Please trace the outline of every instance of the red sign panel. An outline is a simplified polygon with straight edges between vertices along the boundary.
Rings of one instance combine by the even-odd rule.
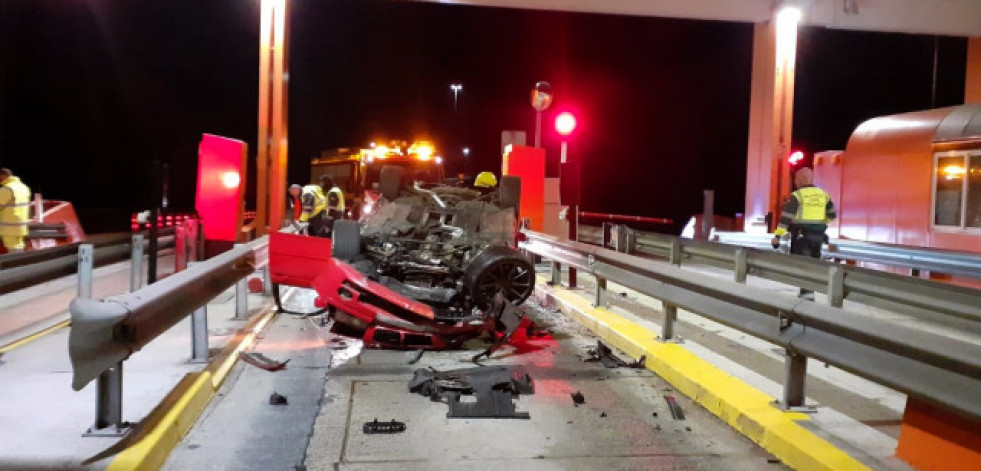
[[[199,145],[196,209],[203,220],[205,239],[236,242],[240,233],[244,208],[244,191],[247,150],[247,144],[241,141],[208,134],[204,134]]]

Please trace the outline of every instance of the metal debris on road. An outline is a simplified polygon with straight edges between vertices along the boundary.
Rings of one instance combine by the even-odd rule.
[[[411,354],[409,361],[407,363],[411,365],[417,363],[422,357],[425,352],[425,350],[423,349],[419,349]]]
[[[577,407],[581,404],[585,403],[584,395],[579,391],[570,394],[574,404]]]
[[[372,422],[366,422],[363,426],[363,434],[390,434],[402,432],[406,430],[406,424],[402,422],[396,421],[394,419],[389,422],[379,422],[376,417]]]
[[[673,418],[676,420],[685,420],[685,416],[681,407],[677,402],[674,396],[669,395],[664,397],[668,405]]]
[[[269,399],[269,405],[288,405],[288,401],[286,397],[277,393],[278,392],[273,392]]]
[[[278,371],[284,369],[290,360],[282,361],[282,362],[274,360],[258,352],[239,352],[239,358],[249,364],[268,371]]]
[[[446,418],[531,418],[527,412],[517,412],[512,400],[522,394],[534,394],[534,386],[532,378],[521,367],[494,366],[496,367],[480,367],[452,370],[441,372],[434,369],[417,369],[408,385],[409,391],[429,398],[435,402],[446,402],[449,407]],[[476,402],[461,403],[461,395],[474,395]]]
[[[631,362],[625,361],[613,354],[612,350],[601,341],[597,340],[597,348],[588,350],[589,357],[583,361],[588,362],[601,362],[607,368],[627,367],[632,368],[644,368],[646,359],[646,356],[641,356],[638,360]]]

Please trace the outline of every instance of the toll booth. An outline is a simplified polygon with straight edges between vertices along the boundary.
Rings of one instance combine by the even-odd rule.
[[[843,238],[873,242],[974,252],[981,252],[981,103],[873,118],[859,125],[853,133],[844,152],[828,152],[816,154],[814,164],[816,183],[830,193],[839,211],[837,229],[832,228],[831,234]]]

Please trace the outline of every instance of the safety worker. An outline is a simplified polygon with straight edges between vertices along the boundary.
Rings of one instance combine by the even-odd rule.
[[[24,238],[28,235],[28,223],[30,216],[30,202],[31,192],[27,186],[7,168],[0,168],[0,240],[8,252],[21,252],[25,250]]]
[[[343,218],[346,210],[344,193],[333,181],[331,177],[325,175],[321,177],[321,186],[327,191],[326,195],[327,199],[327,219],[328,229],[332,231],[334,221]]]
[[[287,202],[288,216],[289,220],[294,221],[299,221],[301,215],[302,209],[301,197],[302,191],[302,186],[298,184],[292,184],[288,190],[288,198]]]
[[[326,215],[327,199],[323,185],[324,180],[321,176],[321,184],[309,184],[302,187],[300,196],[301,206],[301,212],[299,218],[300,223],[307,223],[307,233],[312,236],[323,237],[328,237]]]
[[[781,237],[788,233],[790,238],[790,250],[791,254],[820,258],[822,245],[828,241],[825,232],[829,221],[836,218],[835,206],[827,193],[813,184],[814,175],[810,169],[805,167],[797,171],[794,177],[794,181],[797,188],[784,202],[778,226],[770,243],[775,248],[779,247]],[[814,301],[814,291],[801,288],[798,297]]]
[[[479,173],[476,177],[473,185],[474,187],[483,191],[488,191],[494,189],[497,185],[497,180],[494,174],[488,171],[484,171]]]

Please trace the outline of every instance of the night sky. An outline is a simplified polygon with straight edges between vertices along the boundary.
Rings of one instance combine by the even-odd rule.
[[[500,170],[500,131],[524,130],[533,135],[534,115],[527,98],[537,80],[551,81],[557,101],[545,114],[543,141],[549,155],[549,175],[556,173],[559,142],[550,125],[555,112],[573,110],[581,125],[569,144],[570,158],[583,162],[585,210],[673,218],[681,223],[700,210],[702,189],[716,190],[716,213],[730,215],[743,210],[753,28],[751,24],[482,8],[423,3],[358,0],[291,0],[290,77],[290,183],[308,179],[308,161],[322,149],[363,145],[372,139],[430,137],[438,143],[451,169]],[[193,207],[197,143],[205,132],[248,141],[254,162],[256,136],[259,0],[1,0],[0,5],[0,166],[7,166],[47,198],[73,201],[90,232],[126,228],[130,211],[150,206],[154,161],[169,167],[171,207],[177,209]],[[793,146],[810,152],[844,148],[851,131],[863,120],[876,116],[962,103],[967,41],[957,38],[844,31],[804,26],[799,41]],[[463,83],[456,111],[449,83]],[[465,144],[473,150],[468,163],[458,151]]]

